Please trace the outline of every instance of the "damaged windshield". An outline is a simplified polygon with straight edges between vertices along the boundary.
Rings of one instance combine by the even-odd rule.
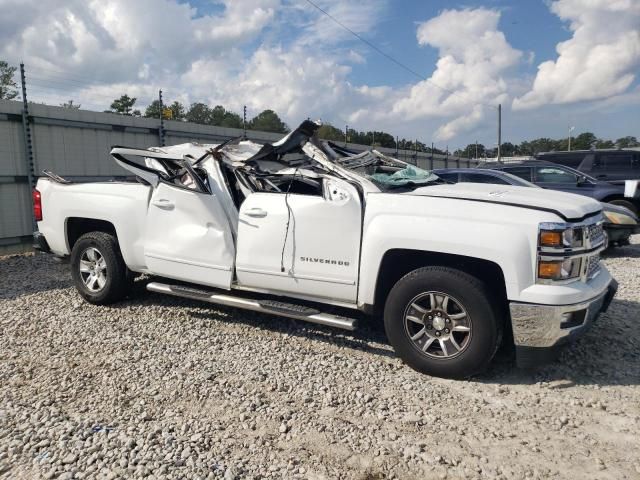
[[[376,185],[380,190],[385,191],[396,189],[411,189],[435,183],[441,183],[442,179],[432,172],[385,155],[376,150],[370,150],[358,154],[328,142],[322,142],[323,150],[335,163],[366,178]]]

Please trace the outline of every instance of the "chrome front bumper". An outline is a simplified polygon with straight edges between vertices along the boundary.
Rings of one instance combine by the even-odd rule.
[[[565,305],[548,305],[511,302],[510,308],[512,327],[518,365],[522,367],[530,367],[553,360],[557,352],[557,347],[582,335],[596,319],[600,313],[606,311],[618,288],[617,282],[613,278],[602,293],[587,301],[575,304]]]

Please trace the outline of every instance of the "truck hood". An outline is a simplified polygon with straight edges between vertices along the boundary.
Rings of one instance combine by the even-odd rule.
[[[593,215],[601,210],[601,204],[597,201],[585,196],[550,190],[518,186],[468,183],[458,183],[456,184],[435,185],[416,188],[411,191],[400,193],[404,195],[411,195],[450,198],[507,205],[553,212],[568,221],[578,221],[587,216]]]

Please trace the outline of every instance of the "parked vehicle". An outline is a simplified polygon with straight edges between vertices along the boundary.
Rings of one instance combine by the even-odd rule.
[[[640,149],[600,149],[598,150],[585,150],[561,152],[546,152],[537,154],[536,158],[573,168],[585,174],[600,180],[618,183],[622,183],[626,180],[640,180]]]
[[[588,175],[569,167],[539,160],[519,160],[521,161],[498,162],[489,162],[481,164],[477,167],[503,171],[522,178],[543,188],[584,195],[600,201],[622,206],[630,210],[637,216],[640,209],[640,192],[636,191],[631,196],[627,196],[624,185],[614,184],[598,180]]]
[[[604,218],[604,229],[607,236],[607,246],[628,245],[631,235],[640,233],[640,219],[630,210],[621,206],[602,202]],[[460,169],[439,169],[432,171],[441,178],[452,183],[464,182],[475,183],[485,183],[503,185],[514,185],[538,188],[538,186],[521,178],[504,171],[486,169],[462,168]]]
[[[533,365],[552,358],[558,346],[581,335],[609,304],[618,286],[599,258],[605,242],[600,204],[588,198],[519,187],[445,183],[435,175],[373,151],[344,159],[312,136],[320,125],[306,121],[280,141],[262,145],[240,139],[219,145],[188,144],[145,150],[115,147],[110,152],[117,163],[137,176],[138,182],[68,183],[53,174],[38,180],[33,202],[39,230],[34,237],[40,248],[70,258],[72,278],[81,297],[94,304],[112,303],[126,296],[136,272],[161,277],[146,285],[150,291],[273,314],[353,330],[357,311],[382,315],[388,339],[399,356],[410,366],[427,374],[455,378],[466,377],[486,368],[510,328],[519,365]]]

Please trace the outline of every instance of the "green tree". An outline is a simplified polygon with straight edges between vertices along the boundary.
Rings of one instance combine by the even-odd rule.
[[[473,143],[468,145],[462,150],[458,150],[453,154],[461,157],[472,158],[476,158],[476,145],[477,144]],[[485,145],[478,143],[477,146],[477,158],[481,158],[485,153]]]
[[[519,151],[519,155],[534,155],[541,152],[558,150],[558,141],[548,138],[540,138],[529,141],[524,141],[520,144]]]
[[[640,147],[640,143],[635,136],[627,136],[620,138],[615,141],[615,145],[621,148]]]
[[[82,107],[81,106],[80,104],[75,104],[73,100],[71,99],[67,102],[65,102],[59,105],[61,107],[69,109],[78,110]]]
[[[110,106],[111,112],[130,116],[135,114],[140,115],[140,112],[137,110],[132,112],[132,109],[137,99],[134,97],[129,97],[126,93],[119,98],[114,100]]]
[[[171,113],[171,119],[176,120],[184,120],[186,115],[185,107],[179,101],[174,101],[170,106],[169,104],[168,109]]]
[[[185,117],[185,108],[180,102],[176,101],[169,105],[163,104],[163,118],[166,120],[183,120]],[[160,118],[160,100],[154,100],[145,110],[144,116],[150,118]]]
[[[510,142],[505,142],[501,144],[501,156],[509,157],[517,155],[516,154],[516,147]]]
[[[151,118],[159,118],[160,116],[160,101],[155,99],[152,103],[147,106],[144,112],[144,117]]]
[[[341,130],[335,127],[330,124],[324,124],[318,129],[317,134],[319,138],[334,141],[340,142],[340,141],[344,142],[344,132]]]
[[[213,125],[220,126],[230,128],[242,128],[242,118],[237,114],[233,112],[226,110],[222,105],[218,105],[211,109],[210,124]]]
[[[212,114],[211,109],[207,105],[203,103],[198,102],[196,103],[192,103],[189,108],[185,115],[186,121],[201,124],[211,124]]]
[[[0,100],[11,100],[18,96],[17,84],[14,80],[14,76],[17,68],[9,65],[6,61],[0,61]]]
[[[249,123],[251,129],[279,133],[287,133],[289,130],[287,126],[273,110],[268,109],[263,111],[253,118]]]
[[[574,150],[589,150],[594,145],[598,143],[598,138],[593,133],[589,132],[585,132],[576,136],[571,142],[571,148]]]
[[[615,145],[613,141],[609,140],[598,140],[596,143],[596,148],[601,149],[608,149],[615,148]]]
[[[372,145],[390,148],[395,148],[395,144],[396,144],[394,136],[386,132],[380,131],[373,131],[372,134]]]

